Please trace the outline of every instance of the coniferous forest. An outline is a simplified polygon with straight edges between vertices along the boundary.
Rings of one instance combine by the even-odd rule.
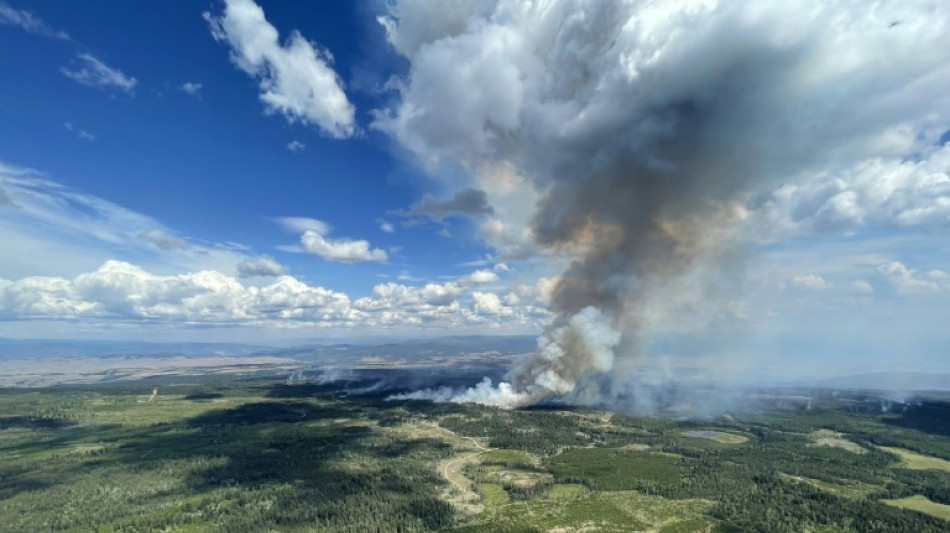
[[[883,410],[863,396],[820,395],[811,406],[740,410],[702,420],[553,406],[509,411],[475,405],[386,400],[386,394],[351,395],[334,385],[287,385],[274,380],[235,378],[200,384],[151,383],[0,390],[0,531],[7,533],[58,531],[89,532],[225,531],[421,532],[426,531],[505,532],[561,531],[940,532],[950,529],[950,404],[937,400],[918,401]]]

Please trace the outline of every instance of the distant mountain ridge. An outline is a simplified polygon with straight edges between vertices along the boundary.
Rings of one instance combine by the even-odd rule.
[[[128,341],[46,340],[28,340],[0,338],[0,360],[31,359],[50,359],[74,357],[98,357],[102,358],[131,356],[148,357],[161,357],[179,355],[249,355],[269,350],[267,346],[235,343],[203,343],[193,342],[171,343]]]
[[[493,353],[501,355],[514,355],[534,351],[536,347],[536,337],[522,336],[451,336],[428,339],[420,339],[374,344],[353,344],[307,345],[270,351],[272,355],[302,360],[315,363],[378,357],[382,359],[411,361],[420,359],[451,358],[466,354],[483,353]]]
[[[797,383],[802,386],[812,386],[824,388],[879,390],[884,391],[950,391],[950,373],[937,374],[906,372],[897,372],[891,373],[877,372],[875,373],[866,373],[801,382]]]
[[[89,357],[104,358],[132,356],[137,357],[198,356],[216,355],[223,356],[265,355],[291,358],[309,362],[370,357],[411,360],[424,358],[449,357],[472,353],[494,353],[509,355],[533,351],[536,346],[535,336],[447,336],[427,339],[416,339],[369,343],[362,339],[349,343],[327,344],[315,343],[289,347],[278,347],[254,344],[230,343],[110,341],[66,340],[27,340],[0,338],[0,360],[33,359],[52,359],[76,357]]]

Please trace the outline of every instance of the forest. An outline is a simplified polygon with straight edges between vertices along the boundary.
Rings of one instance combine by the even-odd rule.
[[[812,405],[739,410],[708,420],[553,405],[511,411],[477,405],[387,400],[388,393],[351,394],[338,385],[288,384],[275,379],[234,377],[205,382],[174,380],[30,389],[0,388],[0,531],[14,533],[55,531],[92,532],[226,531],[399,532],[447,531],[468,532],[618,531],[703,532],[941,532],[950,529],[950,403],[942,399],[916,400],[881,409],[868,393],[835,395],[816,393]]]

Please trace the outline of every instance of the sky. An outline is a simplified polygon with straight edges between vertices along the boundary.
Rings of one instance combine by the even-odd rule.
[[[299,3],[252,0],[164,2],[0,0],[0,231],[0,337],[268,342],[329,337],[414,337],[456,334],[539,334],[567,321],[577,310],[565,295],[571,273],[598,271],[597,294],[616,293],[607,308],[625,339],[615,348],[664,365],[685,360],[726,373],[752,371],[794,376],[804,367],[837,373],[869,369],[950,372],[950,239],[950,31],[950,8],[940,2],[884,2],[872,11],[850,2],[811,3],[794,13],[773,2],[743,7],[717,2],[592,2],[424,1]],[[695,249],[668,257],[642,252],[656,245],[684,246],[684,240],[654,241],[655,229],[703,227]],[[670,178],[662,182],[614,177],[626,167]]]

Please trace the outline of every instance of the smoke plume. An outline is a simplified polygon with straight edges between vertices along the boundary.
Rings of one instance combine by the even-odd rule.
[[[556,315],[539,340],[538,351],[514,368],[504,383],[487,382],[465,391],[424,391],[408,395],[515,407],[574,392],[582,376],[611,371],[616,359],[639,356],[637,337],[660,322],[721,312],[714,297],[739,264],[749,235],[767,235],[767,229],[753,227],[754,199],[787,182],[818,175],[832,176],[862,160],[924,154],[950,122],[950,102],[946,89],[950,76],[950,5],[930,2],[792,2],[643,1],[611,2],[557,1],[526,3],[500,0],[456,3],[400,1],[381,20],[392,48],[410,62],[409,73],[395,82],[400,98],[391,108],[377,111],[374,127],[389,133],[425,161],[452,160],[475,174],[502,161],[528,180],[539,198],[530,226],[533,242],[554,255],[573,258],[554,289],[550,308]]]

